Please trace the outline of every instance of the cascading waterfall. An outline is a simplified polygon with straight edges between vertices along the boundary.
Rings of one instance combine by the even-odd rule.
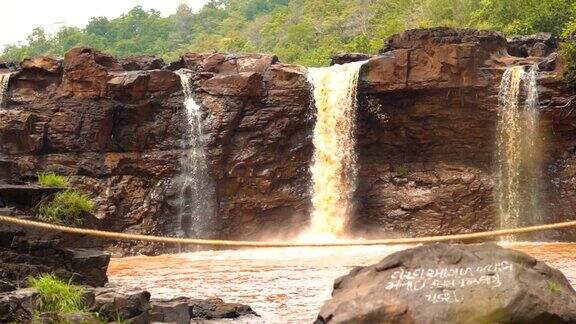
[[[499,228],[511,228],[538,223],[538,195],[541,175],[542,157],[542,136],[539,123],[538,98],[536,79],[536,67],[513,66],[505,71],[501,81],[499,98],[500,102],[499,118],[497,130],[497,156],[498,168],[496,188]]]
[[[8,90],[9,78],[10,80],[11,73],[0,73],[0,110],[1,110],[5,108],[6,94]]]
[[[316,110],[316,121],[313,133],[314,156],[311,168],[312,178],[312,202],[313,206],[310,231],[307,235],[317,238],[333,238],[343,234],[347,222],[354,208],[353,197],[356,188],[357,176],[357,159],[355,151],[355,126],[357,86],[360,69],[365,62],[354,62],[352,63],[322,68],[312,68],[308,70],[308,80],[313,86],[313,91]]]
[[[184,104],[186,109],[188,129],[189,129],[187,146],[188,150],[181,160],[181,174],[178,182],[180,187],[178,222],[177,234],[182,236],[209,237],[215,229],[214,218],[215,206],[214,208],[215,187],[209,173],[205,149],[205,137],[203,133],[203,124],[200,106],[194,100],[190,75],[183,69],[176,72],[180,77],[185,99]]]

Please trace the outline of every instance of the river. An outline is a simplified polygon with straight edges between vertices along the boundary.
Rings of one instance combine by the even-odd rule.
[[[330,297],[333,281],[338,277],[348,273],[352,267],[374,264],[390,253],[407,248],[407,246],[371,246],[373,247],[282,248],[206,251],[149,257],[143,256],[112,259],[108,271],[110,284],[128,288],[146,289],[152,293],[153,298],[168,298],[180,296],[186,296],[198,298],[219,297],[228,302],[236,302],[250,305],[262,317],[237,320],[219,321],[223,323],[312,323],[324,301]],[[561,270],[575,287],[576,285],[576,243],[515,243],[503,245],[523,251]]]

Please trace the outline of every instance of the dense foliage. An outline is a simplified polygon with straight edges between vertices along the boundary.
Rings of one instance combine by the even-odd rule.
[[[89,197],[75,190],[71,189],[57,193],[52,201],[41,204],[38,208],[37,213],[38,218],[43,221],[57,224],[78,226],[84,224],[84,214],[93,211],[94,206]]]
[[[84,288],[62,281],[52,274],[45,274],[37,277],[33,277],[29,279],[30,287],[34,288],[38,293],[39,299],[35,308],[35,315],[40,315],[44,313],[55,313],[59,314],[68,313],[76,313],[85,311],[84,298]]]
[[[69,181],[67,177],[59,175],[53,172],[41,172],[37,174],[38,178],[38,184],[45,186],[52,187],[60,187],[64,188],[69,186]]]
[[[210,0],[201,10],[195,13],[185,5],[181,5],[176,13],[168,17],[161,17],[159,12],[136,7],[124,15],[112,20],[102,17],[92,18],[84,28],[64,27],[54,35],[47,35],[42,28],[36,28],[28,38],[28,44],[8,46],[0,58],[4,60],[20,60],[27,57],[43,54],[61,55],[73,47],[84,45],[96,47],[118,56],[137,54],[152,54],[161,56],[166,59],[176,59],[181,52],[216,50],[227,52],[272,52],[278,54],[282,61],[312,66],[325,65],[331,56],[341,51],[375,53],[383,44],[384,39],[393,34],[409,28],[436,26],[491,28],[499,30],[508,35],[541,32],[562,33],[576,16],[576,6],[573,0]]]
[[[566,80],[572,87],[576,88],[576,23],[576,16],[571,22],[566,25],[563,36],[568,39],[570,39],[573,41],[564,43],[561,47],[560,52],[566,63],[566,68],[564,74]],[[576,7],[576,2],[573,6]]]

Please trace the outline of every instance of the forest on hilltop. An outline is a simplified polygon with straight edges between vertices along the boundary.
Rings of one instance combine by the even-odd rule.
[[[50,36],[39,26],[29,35],[25,44],[11,45],[3,50],[0,60],[15,61],[39,55],[50,55],[61,56],[71,48],[79,46],[95,47],[117,56],[147,54],[159,56],[169,61],[177,59],[183,52],[197,52],[215,50],[238,53],[247,52],[268,52],[277,54],[283,62],[314,66],[326,66],[333,55],[342,52],[376,53],[383,45],[386,37],[410,28],[435,26],[464,27],[499,30],[506,35],[517,35],[547,32],[566,36],[576,30],[576,2],[572,0],[210,0],[201,10],[194,12],[182,3],[175,14],[163,18],[158,11],[145,9],[138,6],[117,18],[93,17],[84,28],[64,27]]]

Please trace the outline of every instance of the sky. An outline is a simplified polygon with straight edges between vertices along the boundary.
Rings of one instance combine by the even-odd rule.
[[[55,32],[63,25],[79,27],[84,27],[91,17],[98,16],[104,16],[110,18],[115,18],[128,11],[136,5],[141,5],[146,9],[156,9],[164,16],[174,13],[179,3],[185,3],[195,10],[199,10],[207,0],[78,0],[0,0],[0,6],[4,14],[0,20],[0,49],[9,44],[20,42],[25,42],[27,37],[36,26],[43,26],[47,32]]]

